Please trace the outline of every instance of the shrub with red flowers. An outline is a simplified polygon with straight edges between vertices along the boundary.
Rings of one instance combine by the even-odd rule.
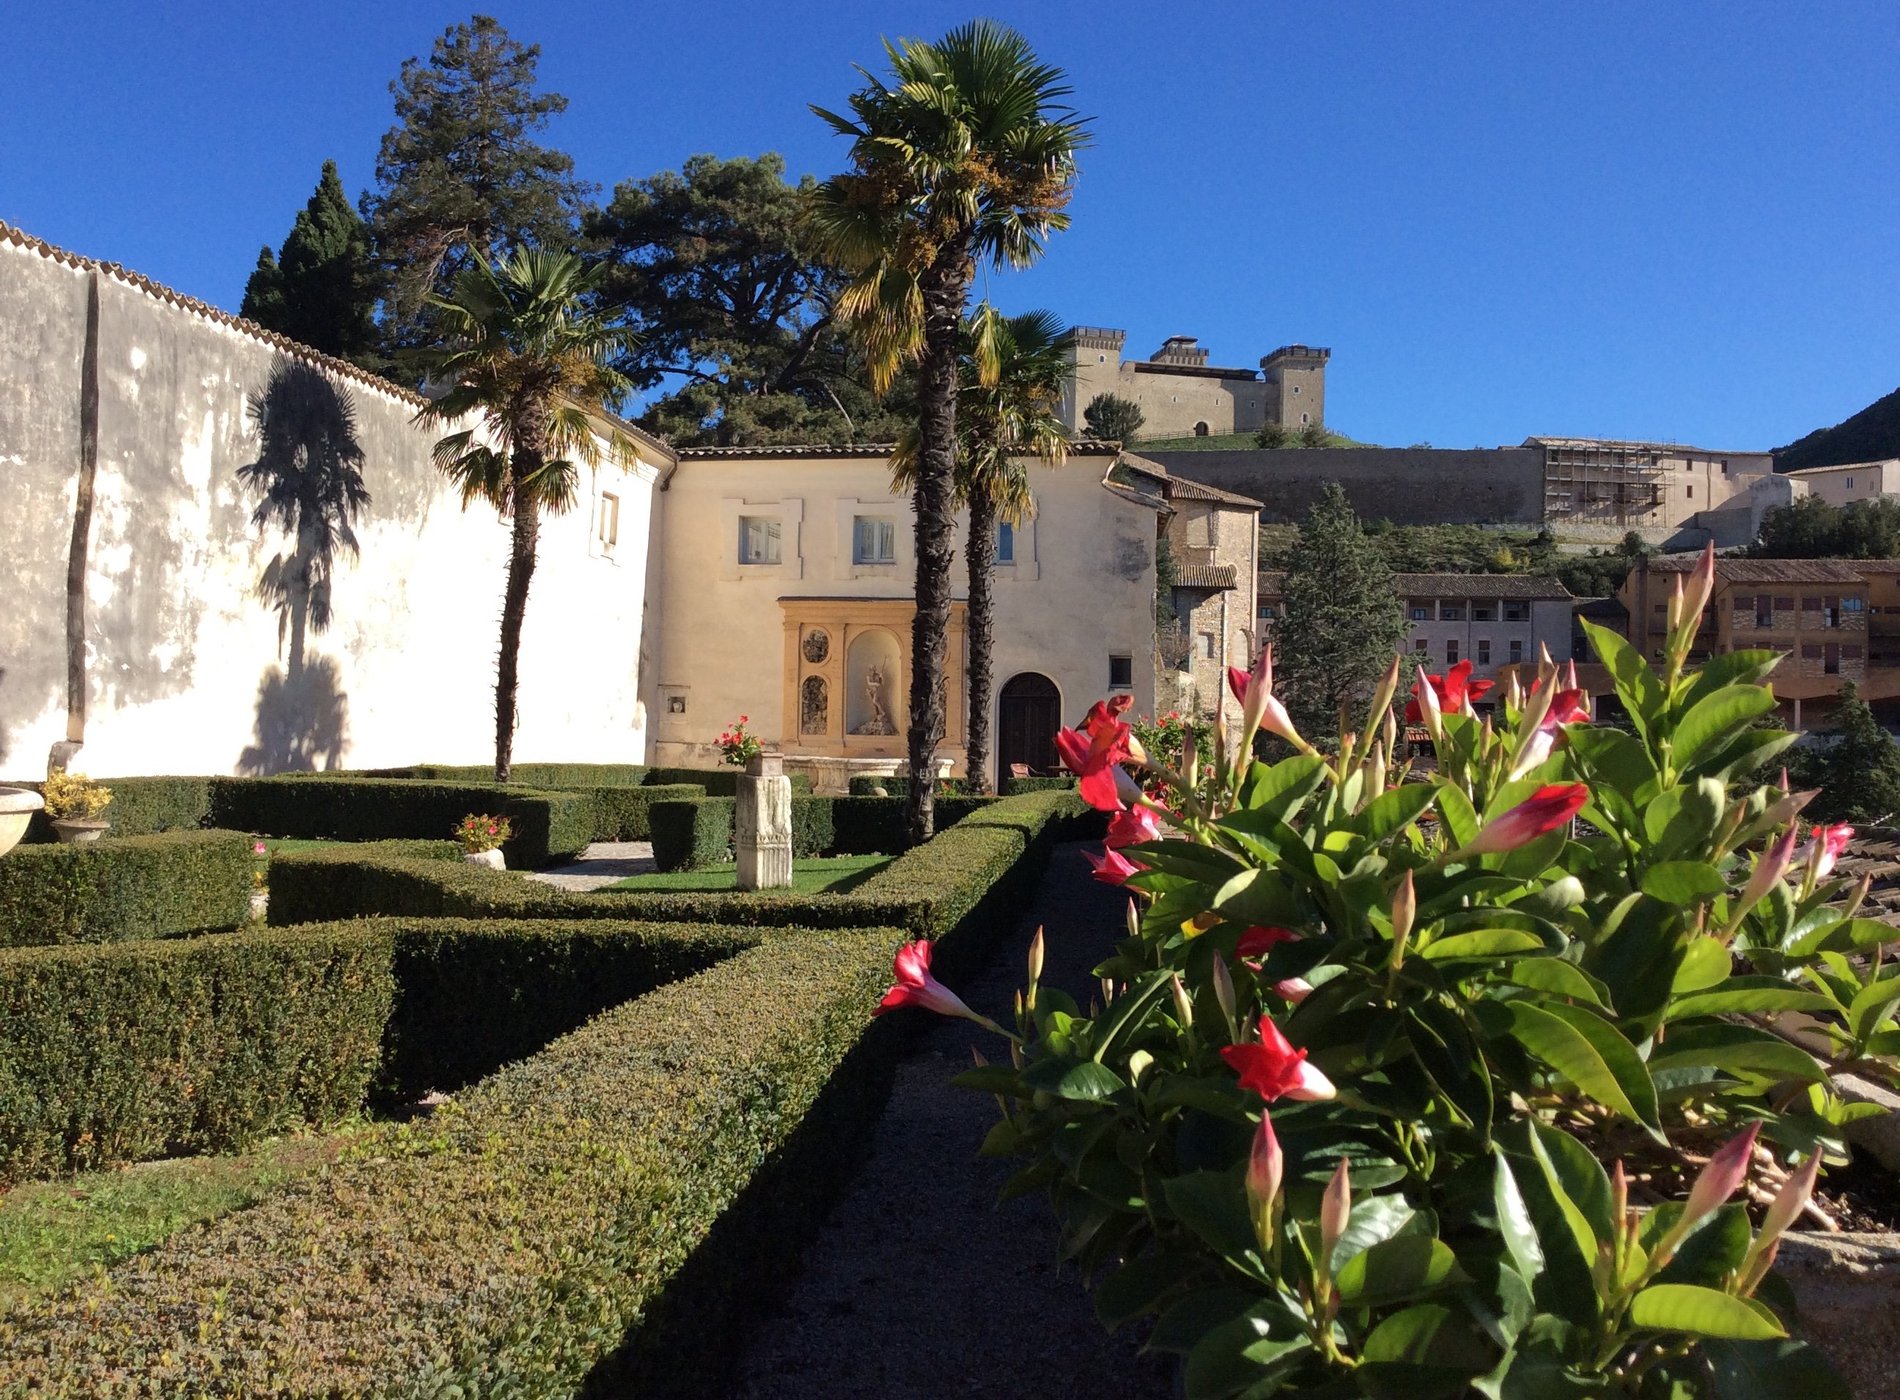
[[[465,851],[472,854],[498,849],[512,839],[514,833],[510,820],[503,816],[488,814],[469,814],[455,828],[454,835]]]
[[[1127,935],[1101,969],[1103,1003],[1088,1009],[1040,981],[1040,937],[1008,1037],[1009,1057],[963,1077],[1004,1106],[985,1151],[1027,1159],[1009,1191],[1047,1190],[1061,1218],[1065,1250],[1094,1275],[1097,1311],[1111,1327],[1150,1317],[1149,1347],[1180,1353],[1189,1400],[1276,1396],[1832,1396],[1844,1393],[1820,1357],[1788,1336],[1772,1261],[1854,1115],[1829,1080],[1837,1062],[1894,1074],[1900,975],[1861,955],[1896,939],[1894,927],[1855,915],[1861,891],[1833,877],[1848,831],[1800,826],[1806,795],[1756,778],[1793,736],[1765,727],[1775,654],[1744,650],[1686,666],[1714,569],[1707,557],[1671,603],[1664,663],[1655,669],[1620,636],[1589,629],[1633,732],[1597,726],[1576,675],[1545,661],[1528,689],[1508,681],[1482,716],[1468,671],[1421,677],[1410,696],[1438,754],[1430,774],[1395,759],[1401,702],[1396,664],[1360,725],[1323,754],[1297,732],[1273,694],[1271,655],[1232,679],[1244,722],[1216,741],[1212,783],[1193,784],[1104,703],[1058,743],[1086,798],[1112,819],[1096,874],[1130,893]],[[1839,1058],[1819,1059],[1754,1018],[1802,1011],[1838,1044]],[[1276,764],[1251,758],[1256,728],[1296,751]],[[968,1008],[919,991],[910,1001],[976,1017]],[[1133,773],[1168,789],[1157,802]]]
[[[736,722],[728,726],[719,736],[715,743],[722,753],[723,762],[731,766],[743,767],[762,752],[763,746],[759,739],[745,728],[749,717],[741,714]]]

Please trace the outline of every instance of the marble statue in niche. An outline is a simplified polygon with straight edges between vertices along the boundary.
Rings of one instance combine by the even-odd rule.
[[[882,666],[872,664],[866,671],[864,678],[865,697],[868,703],[870,713],[868,718],[854,729],[854,733],[864,735],[891,735],[897,732],[890,718],[889,709],[885,694],[887,682]]]

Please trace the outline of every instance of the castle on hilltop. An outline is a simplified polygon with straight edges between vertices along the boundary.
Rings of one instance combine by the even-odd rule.
[[[1147,360],[1123,359],[1124,330],[1079,326],[1072,328],[1064,341],[1076,370],[1060,409],[1066,427],[1081,431],[1086,407],[1099,394],[1109,393],[1138,404],[1144,415],[1142,437],[1218,436],[1253,433],[1269,422],[1294,430],[1324,422],[1325,376],[1330,349],[1296,344],[1281,347],[1259,360],[1259,369],[1210,367],[1208,351],[1192,336],[1172,336]]]

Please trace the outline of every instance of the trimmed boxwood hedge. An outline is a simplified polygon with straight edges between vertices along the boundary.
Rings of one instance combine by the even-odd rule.
[[[380,919],[140,943],[0,950],[0,1182],[180,1152],[232,1151],[292,1126],[331,1123],[360,1109],[373,1085],[384,1096],[406,1101],[425,1089],[453,1089],[537,1049],[597,1013],[753,945],[758,935],[734,929],[548,921],[528,923]]]
[[[1012,777],[1004,777],[998,785],[999,796],[1022,795],[1033,792],[1074,790],[1076,780],[1071,776],[1035,777]],[[892,776],[856,775],[848,780],[850,795],[875,795],[874,789],[882,787],[886,796],[907,797],[911,787],[908,777]],[[939,779],[939,794],[963,796],[969,794],[967,778]]]
[[[59,1297],[16,1308],[0,1321],[0,1378],[45,1397],[92,1395],[135,1375],[150,1394],[482,1394],[545,1400],[582,1394],[719,1394],[732,1325],[751,1313],[855,1162],[886,1093],[899,1022],[870,1020],[900,931],[875,928],[776,935],[706,971],[615,1008],[459,1097],[423,1123],[377,1128],[363,1150],[245,1210],[178,1236]],[[1050,841],[1071,829],[1074,799],[1048,794],[998,804],[892,864],[885,876],[909,862],[948,962],[965,963],[1007,926],[1008,907],[1030,887]]]
[[[254,865],[251,837],[230,831],[186,831],[124,838],[106,837],[90,844],[23,844],[0,859],[0,947],[158,938],[185,933],[236,928],[249,918]]]
[[[795,860],[828,854],[846,855],[896,853],[904,849],[904,803],[903,798],[794,796],[791,803],[793,853]],[[701,869],[732,859],[735,798],[710,798],[656,804],[652,814],[654,860],[661,871]],[[935,806],[938,829],[948,828],[994,799],[945,796]]]

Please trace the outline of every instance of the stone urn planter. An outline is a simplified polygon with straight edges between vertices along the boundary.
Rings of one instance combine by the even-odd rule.
[[[98,841],[110,826],[110,821],[98,819],[60,818],[50,821],[58,840],[63,843],[89,843]]]
[[[464,859],[467,863],[483,866],[497,871],[506,869],[503,851],[498,848],[483,851],[465,852]]]
[[[42,809],[44,801],[38,793],[29,789],[13,787],[0,787],[0,855],[10,850],[24,835],[34,813]]]

